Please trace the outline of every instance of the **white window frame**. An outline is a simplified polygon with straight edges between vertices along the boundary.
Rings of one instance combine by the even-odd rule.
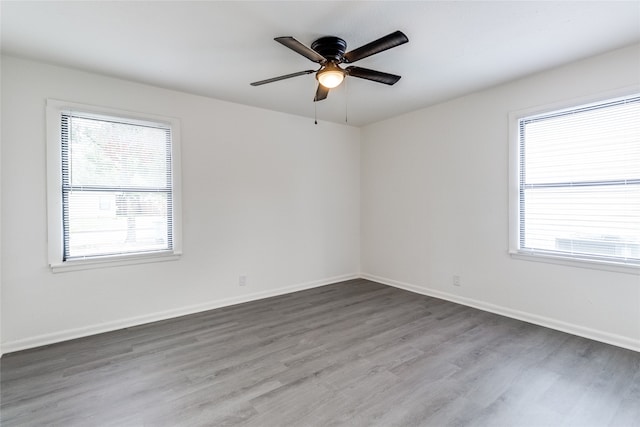
[[[607,259],[599,259],[595,257],[582,257],[569,254],[563,255],[541,251],[521,250],[520,245],[520,199],[519,192],[521,160],[520,149],[519,119],[564,110],[572,110],[585,105],[603,103],[610,100],[636,95],[640,92],[640,86],[630,86],[590,96],[520,110],[509,113],[509,188],[509,253],[512,258],[530,261],[543,262],[582,268],[587,268],[640,275],[640,266]]]
[[[179,119],[142,113],[136,113],[117,109],[100,107],[54,99],[46,99],[46,108],[47,184],[48,259],[49,265],[53,272],[70,271],[104,267],[176,260],[182,255],[181,199],[180,123]],[[71,112],[117,117],[132,121],[163,123],[171,126],[172,142],[172,180],[173,246],[172,250],[155,253],[144,253],[128,254],[63,261],[64,241],[63,235],[62,198],[62,141],[61,122],[62,114]]]

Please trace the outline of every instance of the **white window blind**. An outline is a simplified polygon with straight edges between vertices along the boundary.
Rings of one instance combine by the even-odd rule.
[[[519,143],[519,236],[518,248],[520,252],[546,254],[607,261],[640,266],[640,96],[632,96],[605,102],[523,118],[518,121]]]
[[[143,254],[173,250],[173,241],[171,127],[166,124],[71,112],[62,112],[61,119],[63,261],[128,254]]]

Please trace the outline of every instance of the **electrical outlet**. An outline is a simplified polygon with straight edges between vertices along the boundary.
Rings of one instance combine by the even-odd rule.
[[[241,275],[239,276],[239,280],[238,282],[239,286],[246,286],[247,282],[247,276],[245,275]]]
[[[453,278],[453,286],[457,286],[457,287],[461,286],[461,279],[459,275],[454,275]]]

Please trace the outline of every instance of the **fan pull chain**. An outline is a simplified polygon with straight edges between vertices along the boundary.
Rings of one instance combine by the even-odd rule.
[[[317,119],[317,101],[315,98],[315,94],[314,97],[314,122],[316,126],[318,124]],[[314,94],[317,93],[318,85],[319,87],[319,82],[315,85],[315,90]]]
[[[348,82],[347,84],[348,79],[344,79],[345,91],[345,123],[348,123]]]

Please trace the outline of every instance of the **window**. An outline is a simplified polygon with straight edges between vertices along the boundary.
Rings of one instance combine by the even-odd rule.
[[[180,255],[178,164],[178,123],[175,119],[159,118],[49,100],[47,104],[48,138],[49,222],[49,250],[50,264],[54,270],[67,267],[80,268],[114,262],[126,263],[166,259]]]
[[[518,183],[512,187],[511,209],[512,253],[580,260],[636,267],[640,265],[640,96],[634,95],[570,108],[528,115],[522,114],[512,115],[516,143],[512,145],[512,160],[518,167],[512,169],[512,179]]]

